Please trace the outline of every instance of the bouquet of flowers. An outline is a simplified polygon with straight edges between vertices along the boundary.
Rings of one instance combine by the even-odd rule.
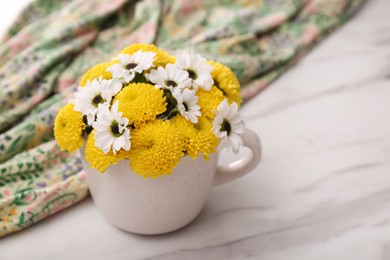
[[[240,135],[244,132],[244,123],[237,111],[242,101],[240,95],[240,86],[236,77],[228,67],[213,61],[209,61],[197,54],[185,52],[174,57],[153,45],[145,44],[134,44],[125,48],[110,62],[97,64],[86,72],[79,83],[79,87],[73,99],[60,110],[55,120],[54,135],[61,149],[73,152],[85,145],[85,157],[91,167],[103,172],[112,164],[116,164],[120,160],[128,159],[132,170],[142,176],[155,178],[171,172],[185,154],[195,159],[201,154],[206,160],[209,154],[215,153],[218,146],[230,148],[236,153],[243,142]]]

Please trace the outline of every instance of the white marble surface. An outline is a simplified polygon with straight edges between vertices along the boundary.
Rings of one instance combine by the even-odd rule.
[[[240,259],[292,260],[321,259],[390,260],[390,0],[373,0],[368,2],[360,13],[308,55],[301,62],[242,109],[249,128],[256,130],[263,140],[264,156],[262,163],[250,174],[234,182],[213,189],[203,213],[189,226],[177,232],[159,236],[138,236],[121,231],[108,224],[89,199],[24,231],[0,240],[0,259]]]

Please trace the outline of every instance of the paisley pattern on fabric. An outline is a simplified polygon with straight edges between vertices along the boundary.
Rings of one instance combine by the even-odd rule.
[[[364,1],[358,0],[220,0],[213,1],[199,0],[190,1],[182,0],[146,0],[142,1],[120,0],[59,0],[55,1],[35,0],[20,15],[7,32],[0,44],[0,237],[25,228],[49,216],[78,202],[87,196],[88,188],[78,153],[71,154],[61,151],[53,138],[53,120],[59,109],[72,95],[82,75],[92,66],[111,57],[125,46],[135,43],[154,43],[160,47],[174,53],[191,50],[229,66],[238,77],[242,86],[242,97],[246,101],[262,90],[305,54],[308,50],[357,11]]]

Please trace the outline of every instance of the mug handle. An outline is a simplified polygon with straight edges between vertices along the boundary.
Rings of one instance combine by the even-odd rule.
[[[262,152],[262,148],[261,144],[260,139],[257,134],[253,131],[246,128],[244,134],[242,135],[243,141],[244,146],[248,147],[252,152],[251,156],[247,156],[231,163],[227,166],[218,166],[215,177],[213,186],[217,186],[234,180],[248,173],[254,169],[259,163],[261,159]]]

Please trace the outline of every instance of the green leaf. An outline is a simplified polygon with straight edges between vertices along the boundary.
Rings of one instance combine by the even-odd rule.
[[[23,225],[25,221],[25,216],[24,212],[20,215],[19,220],[19,221],[16,225],[21,228],[22,228]]]
[[[18,164],[18,169],[21,170],[23,168],[24,164],[22,163],[18,163],[17,166]]]
[[[17,139],[14,140],[9,147],[8,151],[9,149],[9,151],[13,151],[17,149],[17,145],[18,145],[22,138],[22,136],[18,136]]]
[[[143,74],[137,73],[136,72],[134,79],[133,78],[132,83],[146,83],[147,81]]]

